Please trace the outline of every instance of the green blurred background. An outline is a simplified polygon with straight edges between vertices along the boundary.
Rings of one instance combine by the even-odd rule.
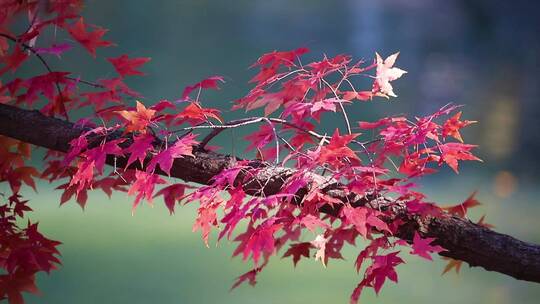
[[[480,122],[464,132],[466,142],[480,144],[478,154],[485,163],[464,163],[458,176],[447,170],[419,182],[432,200],[445,204],[459,203],[476,189],[484,205],[470,214],[476,220],[484,213],[497,230],[533,242],[540,243],[538,172],[540,164],[535,158],[540,145],[539,127],[538,80],[539,22],[535,15],[540,5],[533,1],[407,1],[403,0],[352,1],[87,1],[86,21],[112,30],[105,36],[119,45],[99,52],[96,61],[82,50],[69,51],[61,61],[53,61],[55,68],[78,71],[85,80],[115,75],[104,57],[123,55],[153,57],[143,69],[149,76],[130,79],[128,83],[145,96],[146,104],[163,98],[177,99],[185,86],[211,75],[224,75],[227,81],[219,92],[205,95],[209,106],[222,108],[227,119],[239,117],[242,113],[228,113],[229,103],[249,90],[247,82],[255,72],[247,68],[261,53],[305,46],[311,49],[310,58],[345,53],[370,60],[377,51],[385,56],[401,50],[397,65],[410,72],[393,85],[399,97],[391,102],[377,101],[357,105],[351,113],[355,120],[374,120],[383,115],[400,113],[427,114],[450,102],[466,105],[464,118]],[[295,269],[290,259],[273,258],[270,265],[259,277],[259,284],[254,288],[245,285],[229,293],[235,277],[249,269],[249,265],[230,257],[234,247],[226,241],[206,249],[198,233],[191,233],[195,212],[194,206],[180,207],[172,217],[158,199],[154,208],[143,205],[131,216],[131,199],[119,192],[110,199],[100,193],[91,195],[84,213],[74,202],[58,207],[60,193],[52,190],[55,185],[40,184],[37,195],[27,191],[35,211],[31,217],[47,235],[64,243],[61,247],[63,265],[60,270],[39,277],[38,284],[44,295],[25,297],[31,303],[345,303],[360,278],[352,268],[358,249],[348,247],[341,262],[331,261],[326,269],[314,260],[302,260]],[[399,269],[399,285],[387,284],[378,298],[368,290],[361,299],[363,303],[539,303],[540,285],[520,281],[481,269],[464,267],[460,275],[453,273],[441,276],[444,260],[428,263],[411,256]],[[217,139],[225,152],[231,149],[230,133]],[[251,130],[243,129],[234,134],[239,137]],[[331,119],[325,126],[331,129],[336,127]],[[234,145],[243,145],[240,138]]]

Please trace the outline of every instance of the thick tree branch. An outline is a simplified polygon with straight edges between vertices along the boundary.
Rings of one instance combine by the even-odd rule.
[[[353,205],[366,205],[376,208],[388,208],[394,216],[403,220],[405,224],[401,228],[397,236],[410,242],[416,230],[424,236],[436,238],[438,244],[448,250],[441,255],[464,261],[473,266],[481,266],[487,270],[503,273],[518,279],[540,283],[540,246],[522,241],[480,226],[462,218],[446,215],[440,218],[420,218],[406,212],[406,207],[399,203],[391,203],[387,200],[347,194],[331,185],[324,190],[328,195],[346,201],[353,202]],[[40,112],[21,109],[10,105],[0,104],[0,134],[35,145],[58,151],[65,152],[69,149],[69,142],[86,130],[66,121],[44,116]],[[170,175],[194,183],[209,184],[211,179],[225,168],[232,166],[236,160],[231,156],[202,150],[194,152],[194,157],[175,159]],[[254,167],[263,168],[257,176],[251,178],[245,188],[252,189],[251,194],[256,195],[262,183],[267,185],[262,189],[264,194],[270,195],[278,192],[287,178],[295,173],[294,169],[271,166],[254,160],[250,165]],[[325,205],[320,212],[335,214],[338,210]],[[121,158],[115,163],[119,166],[125,165],[126,159]],[[119,132],[112,135],[114,137],[122,136]],[[313,179],[324,178],[320,176],[313,175]],[[108,163],[112,165],[114,160],[109,158]]]

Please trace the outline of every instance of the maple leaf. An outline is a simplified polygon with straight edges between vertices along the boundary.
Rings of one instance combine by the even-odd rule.
[[[198,214],[192,229],[193,233],[199,229],[201,229],[203,239],[205,243],[206,247],[209,247],[208,241],[209,235],[212,227],[217,225],[217,217],[216,210],[219,206],[219,204],[209,204],[205,205],[201,205],[198,209]]]
[[[245,241],[245,245],[242,252],[243,254],[243,259],[245,260],[251,255],[253,261],[255,265],[258,265],[261,253],[264,253],[269,255],[274,253],[275,249],[275,242],[274,235],[278,230],[282,228],[282,224],[276,223],[274,218],[270,218],[270,219],[266,221],[253,230],[249,235],[249,238]]]
[[[386,245],[388,242],[387,236],[383,236],[381,237],[371,241],[371,243],[363,250],[359,253],[355,262],[355,266],[358,273],[359,272],[361,268],[363,263],[367,258],[372,256],[376,256],[377,253],[379,249],[384,249]]]
[[[185,87],[184,91],[183,91],[181,99],[186,101],[189,100],[189,96],[194,90],[199,89],[213,89],[218,90],[219,88],[218,86],[219,82],[225,83],[223,76],[211,76],[197,83],[190,86]]]
[[[263,125],[256,131],[244,137],[244,139],[250,143],[244,151],[250,151],[254,149],[260,149],[264,147],[274,139],[274,133],[272,127],[268,125]]]
[[[49,47],[45,48],[35,48],[36,53],[41,54],[48,54],[55,55],[59,58],[64,52],[69,51],[72,47],[73,46],[67,43],[63,43],[61,44],[53,44]]]
[[[444,123],[442,131],[443,135],[443,137],[450,136],[451,136],[463,143],[463,140],[459,131],[460,129],[469,125],[472,124],[476,123],[478,121],[471,121],[467,120],[463,121],[460,120],[462,114],[461,110],[453,116]]]
[[[401,69],[394,67],[393,66],[399,54],[399,52],[387,57],[384,61],[378,53],[376,53],[376,75],[372,90],[374,94],[375,93],[380,93],[384,96],[398,97],[393,91],[393,88],[390,82],[399,78],[407,72]]]
[[[360,235],[361,235],[365,238],[368,238],[369,232],[369,227],[374,227],[381,232],[384,231],[390,232],[388,225],[383,221],[377,217],[375,213],[366,208],[360,207],[355,208],[349,205],[345,205],[342,209],[342,214],[347,224],[353,225]]]
[[[232,285],[231,290],[235,289],[236,288],[240,285],[247,280],[251,286],[255,286],[257,282],[256,279],[257,274],[262,271],[263,267],[262,265],[261,267],[257,267],[243,274],[237,278],[236,282]]]
[[[126,127],[125,132],[130,132],[137,131],[142,133],[146,133],[146,129],[152,122],[154,115],[156,111],[151,109],[147,109],[140,101],[136,101],[136,111],[132,111],[124,110],[118,112],[124,119],[128,121],[128,123]]]
[[[85,191],[91,184],[93,180],[95,163],[94,161],[90,161],[86,159],[83,159],[78,162],[77,166],[77,170],[70,181],[69,186],[77,185],[77,191],[76,189],[77,196],[82,192],[80,191]]]
[[[485,215],[486,214],[482,215],[478,222],[475,224],[477,224],[483,227],[490,229],[495,228],[495,226],[491,224],[485,222]]]
[[[95,148],[87,150],[84,154],[88,161],[92,161],[95,163],[95,167],[100,174],[103,174],[103,169],[106,159],[107,154],[119,156],[122,155],[122,149],[117,145],[125,140],[123,139],[115,140],[109,141]]]
[[[112,63],[115,69],[122,78],[128,75],[144,75],[143,72],[137,70],[138,67],[142,65],[151,60],[150,58],[146,57],[130,58],[125,54],[115,58],[107,58],[108,61]]]
[[[142,199],[145,198],[151,206],[154,202],[152,201],[155,185],[160,184],[164,184],[165,180],[161,179],[158,175],[154,174],[147,173],[143,171],[135,170],[135,181],[128,191],[128,195],[137,194],[132,206],[132,216],[135,210]]]
[[[455,272],[458,273],[460,272],[461,267],[463,263],[463,261],[457,260],[447,257],[442,257],[442,259],[447,260],[449,261],[445,267],[442,273],[442,275],[446,274],[448,272],[453,269],[455,269]]]
[[[282,258],[292,256],[293,260],[293,263],[295,267],[301,258],[303,256],[307,258],[309,258],[310,254],[310,249],[314,248],[314,246],[309,242],[303,242],[301,243],[291,244],[289,249],[285,252]]]
[[[459,173],[458,168],[458,160],[470,160],[483,161],[475,156],[469,151],[478,146],[474,145],[458,143],[446,143],[438,146],[441,152],[441,161],[443,161],[457,173]]]
[[[68,28],[68,30],[72,37],[85,47],[86,50],[94,57],[96,57],[96,49],[100,47],[109,47],[115,45],[108,41],[102,40],[102,38],[108,30],[97,26],[91,26],[95,29],[92,31],[88,31],[88,27],[84,22],[84,18],[80,17],[78,21]]]
[[[366,287],[372,287],[377,295],[387,279],[397,283],[398,279],[397,272],[395,271],[395,267],[405,262],[399,257],[398,258],[399,251],[384,255],[372,256],[372,264],[367,269],[365,273],[364,278],[356,287],[351,295],[350,302],[352,304],[357,304],[362,291]]]
[[[414,201],[407,202],[407,208],[409,212],[419,214],[423,216],[429,215],[434,217],[438,217],[441,215],[442,211],[440,207],[433,203],[428,203],[422,202],[418,200],[414,200]]]
[[[347,101],[334,98],[329,98],[331,99],[327,99],[314,102],[310,110],[312,114],[315,113],[320,112],[321,110],[325,111],[329,111],[336,112],[336,103],[344,102],[348,102]]]
[[[4,274],[0,275],[0,299],[7,299],[10,304],[23,304],[24,300],[21,292],[29,292],[34,294],[38,294],[39,290],[35,284],[35,275],[26,273],[23,271],[18,271],[12,274]]]
[[[358,91],[360,92],[354,91],[347,91],[343,92],[343,99],[349,101],[356,99],[362,101],[367,101],[372,99],[373,95],[374,94],[370,91]]]
[[[475,197],[478,191],[474,191],[465,201],[460,204],[452,206],[445,207],[442,209],[445,209],[448,213],[456,215],[463,218],[466,216],[468,209],[481,205],[481,204]]]
[[[326,251],[326,245],[328,241],[328,239],[323,236],[324,235],[318,234],[315,239],[310,244],[317,249],[315,256],[315,260],[321,260],[322,263],[325,268],[326,266],[326,259],[325,255]]]
[[[124,149],[125,153],[130,155],[125,167],[126,168],[136,160],[139,160],[141,166],[142,166],[148,152],[151,151],[153,147],[152,144],[154,140],[154,137],[148,134],[142,134],[133,138],[133,142],[128,148]]]
[[[175,158],[180,158],[186,156],[193,156],[192,152],[193,146],[199,144],[194,138],[197,136],[194,134],[188,134],[178,140],[170,147],[160,152],[155,156],[152,159],[149,163],[147,170],[149,172],[153,172],[158,164],[163,172],[170,176],[170,170],[172,166],[173,162]]]
[[[400,264],[405,263],[401,258],[397,256],[399,254],[399,250],[398,252],[389,253],[388,255],[376,256],[373,259],[374,261],[369,272],[374,276],[374,283],[373,287],[376,293],[378,294],[384,283],[387,278],[392,281],[397,283],[398,279],[395,267]]]
[[[98,82],[104,87],[114,93],[121,93],[134,97],[139,97],[142,95],[132,90],[124,83],[123,78],[119,77],[115,77],[117,78],[107,79],[100,79]]]
[[[348,224],[352,224],[358,232],[361,235],[365,238],[367,238],[368,231],[367,228],[366,223],[368,211],[366,208],[358,207],[360,208],[355,208],[349,205],[345,205],[342,209],[342,215],[346,220]]]
[[[161,100],[157,103],[150,107],[158,112],[164,111],[163,110],[168,108],[173,109],[177,108],[176,107],[173,103],[167,100]]]
[[[312,232],[315,232],[317,228],[330,228],[330,225],[329,225],[320,219],[320,218],[310,214],[307,215],[301,218],[300,223],[306,227],[306,228]]]
[[[413,242],[411,246],[413,250],[409,253],[417,255],[423,258],[431,261],[432,259],[430,253],[438,253],[445,250],[444,248],[438,245],[434,246],[430,245],[436,238],[423,238],[415,231]]]
[[[28,55],[27,53],[23,51],[19,45],[20,44],[17,44],[12,54],[10,55],[5,55],[0,58],[0,60],[5,66],[4,68],[0,69],[0,76],[9,70],[13,72],[18,69],[21,64],[27,59]]]
[[[436,172],[436,170],[427,167],[427,164],[432,160],[428,157],[422,158],[420,153],[415,152],[410,154],[405,155],[401,164],[398,171],[401,173],[406,175],[411,178],[413,177],[420,176]]]
[[[33,190],[37,192],[36,186],[34,181],[34,177],[39,177],[40,175],[38,171],[34,167],[28,166],[23,166],[17,168],[10,172],[7,179],[11,187],[14,192],[18,192],[21,186],[21,181],[32,188]]]
[[[174,213],[174,209],[177,201],[181,201],[185,196],[185,190],[194,188],[183,183],[177,183],[172,185],[165,187],[159,191],[154,195],[154,198],[161,195],[163,196],[164,202],[169,211],[171,215]]]
[[[246,196],[245,192],[239,187],[228,190],[231,197],[227,202],[225,208],[231,208],[223,217],[221,221],[225,226],[219,234],[218,239],[219,241],[226,235],[230,241],[233,232],[239,222],[245,217],[246,217],[250,208],[251,207],[249,203],[243,206],[243,202]]]
[[[180,119],[176,124],[178,125],[183,123],[183,122],[187,121],[193,125],[196,125],[202,122],[208,121],[209,118],[213,118],[222,123],[223,123],[219,115],[220,111],[216,109],[210,108],[204,108],[196,102],[191,102],[188,106],[184,108],[182,112],[176,115],[175,117]]]
[[[259,58],[256,63],[251,66],[252,67],[256,66],[273,65],[277,65],[282,64],[286,66],[290,66],[294,65],[294,61],[300,56],[310,51],[308,48],[299,48],[294,50],[288,51],[274,51],[270,53],[266,53]]]
[[[72,195],[76,195],[76,201],[80,206],[83,210],[84,209],[88,198],[86,189],[81,189],[77,194],[77,190],[78,190],[76,186],[72,186],[71,187],[69,183],[67,183],[57,187],[56,189],[64,189],[64,191],[61,196],[60,201],[60,205],[62,205],[68,201],[74,196]]]
[[[214,181],[212,185],[225,187],[226,186],[233,186],[235,185],[235,181],[240,171],[245,168],[242,166],[237,166],[239,167],[235,167],[227,169],[222,170],[219,174],[215,175],[212,179]],[[240,188],[237,189],[241,189],[241,186]]]
[[[380,127],[389,125],[392,121],[392,119],[390,118],[383,118],[375,122],[367,122],[361,121],[358,123],[360,128],[362,129],[366,129],[368,130],[378,128]]]
[[[106,177],[96,181],[93,184],[93,188],[96,189],[100,188],[110,199],[114,190],[125,192],[127,192],[127,190],[124,186],[125,182],[120,175],[116,178],[110,177]]]
[[[321,147],[317,160],[321,164],[325,163],[330,164],[337,167],[341,166],[341,160],[344,158],[348,158],[351,160],[358,160],[358,157],[352,149],[347,146],[351,141],[360,134],[349,134],[341,136],[338,129],[336,129],[329,142],[327,145]]]

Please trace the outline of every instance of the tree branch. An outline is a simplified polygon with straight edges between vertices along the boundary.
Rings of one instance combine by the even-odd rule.
[[[441,255],[464,261],[473,266],[478,266],[511,276],[517,279],[540,283],[540,246],[522,241],[475,224],[468,220],[450,215],[445,215],[439,218],[422,218],[408,213],[404,204],[390,201],[386,199],[347,194],[332,183],[324,189],[327,195],[345,201],[351,202],[355,206],[366,206],[389,210],[391,214],[404,222],[396,236],[408,241],[412,240],[415,230],[425,237],[436,237],[437,243],[446,249]],[[70,141],[88,129],[78,127],[67,121],[45,116],[38,111],[31,111],[0,103],[0,134],[49,149],[64,152],[68,151]],[[193,152],[194,156],[175,159],[170,175],[191,182],[208,185],[212,178],[226,168],[233,166],[236,159],[231,156],[207,151],[199,149]],[[244,187],[249,194],[256,195],[262,193],[269,195],[278,193],[286,179],[295,173],[294,169],[272,166],[259,161],[252,161],[249,166],[261,168],[256,176],[252,176]],[[323,206],[320,211],[334,216],[340,210],[329,206]],[[125,166],[127,158],[116,159],[116,165]],[[121,132],[110,134],[111,138],[122,136]],[[324,180],[324,177],[313,174],[312,178]],[[108,164],[113,165],[114,159],[107,159]],[[265,185],[261,192],[260,185]]]

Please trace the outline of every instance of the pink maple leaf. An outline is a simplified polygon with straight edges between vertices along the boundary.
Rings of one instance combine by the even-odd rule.
[[[143,171],[135,170],[135,176],[136,180],[135,181],[128,191],[128,195],[136,194],[135,200],[132,206],[132,215],[140,202],[144,198],[152,205],[152,201],[155,185],[160,184],[164,184],[165,181],[155,174],[150,174]]]
[[[431,253],[438,253],[445,250],[444,248],[438,245],[434,246],[430,245],[436,238],[422,238],[415,230],[413,241],[411,254],[414,254],[431,261],[432,260]]]
[[[315,232],[317,228],[330,228],[330,225],[329,225],[323,221],[318,217],[310,214],[307,215],[301,218],[299,222],[309,230],[312,232]]]
[[[142,166],[148,152],[152,150],[152,143],[154,140],[154,136],[144,133],[140,135],[135,137],[132,144],[123,151],[130,155],[125,167],[126,168],[136,160],[140,160],[139,161]]]
[[[180,158],[184,156],[193,156],[192,149],[194,145],[199,144],[194,139],[196,135],[194,134],[190,134],[176,141],[174,145],[162,151],[152,158],[148,166],[147,172],[153,172],[158,164],[163,172],[170,176],[170,170],[172,166],[173,162],[175,158]]]
[[[150,58],[146,57],[130,58],[125,54],[115,58],[107,58],[108,61],[112,63],[115,69],[122,78],[128,75],[144,75],[144,73],[136,69],[140,66],[151,60]]]

